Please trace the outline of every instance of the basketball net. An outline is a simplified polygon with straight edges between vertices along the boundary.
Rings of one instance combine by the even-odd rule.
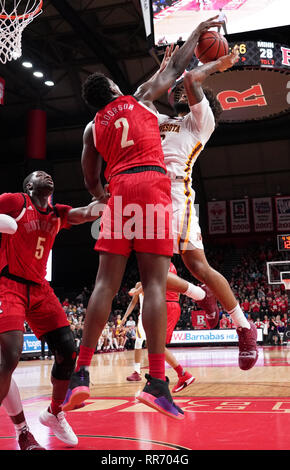
[[[18,59],[22,54],[22,34],[27,25],[32,22],[35,17],[42,13],[42,8],[43,0],[0,0],[0,61],[4,64],[9,61]]]
[[[290,278],[288,279],[286,278],[281,281],[283,282],[286,292],[287,290],[290,294]]]

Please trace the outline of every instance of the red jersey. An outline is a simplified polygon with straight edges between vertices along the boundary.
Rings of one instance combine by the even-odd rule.
[[[157,114],[142,103],[138,101],[132,96],[120,96],[106,106],[96,114],[94,121],[93,128],[94,142],[97,150],[102,156],[107,163],[105,174],[107,181],[115,175],[133,167],[149,165],[162,167],[166,171],[158,124]]]
[[[166,301],[177,302],[179,302],[179,293],[175,293],[177,292],[167,290],[166,293]],[[173,263],[170,263],[169,272],[171,272],[177,275],[177,272],[175,267]]]
[[[17,220],[18,228],[15,234],[11,235],[5,234],[1,234],[0,254],[0,273],[7,265],[9,273],[33,282],[40,283],[45,279],[48,257],[54,243],[56,236],[60,229],[71,227],[67,222],[67,215],[71,207],[66,205],[57,204],[53,207],[49,206],[45,211],[35,206],[27,194],[17,193],[5,193],[0,196],[0,213],[9,215]]]

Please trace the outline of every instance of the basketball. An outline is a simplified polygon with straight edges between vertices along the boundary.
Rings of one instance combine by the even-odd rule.
[[[228,54],[229,48],[228,43],[224,36],[217,32],[213,31],[207,31],[200,36],[199,41],[195,49],[195,54],[198,59],[203,63],[207,63],[208,62],[217,60],[218,58]]]

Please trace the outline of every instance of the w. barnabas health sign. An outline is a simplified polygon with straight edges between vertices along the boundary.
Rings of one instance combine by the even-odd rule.
[[[175,330],[172,335],[171,344],[203,344],[226,343],[238,343],[238,337],[237,333],[235,329],[225,329],[221,330]],[[258,334],[257,341],[262,341],[263,337],[262,330],[258,329]]]

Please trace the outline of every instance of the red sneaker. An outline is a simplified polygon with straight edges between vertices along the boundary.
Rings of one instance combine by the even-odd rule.
[[[213,329],[217,326],[219,319],[219,311],[216,298],[215,297],[211,290],[204,284],[200,286],[204,291],[205,291],[206,295],[204,299],[199,301],[197,301],[198,305],[206,312],[206,319],[209,326],[209,329]]]
[[[131,375],[126,378],[127,381],[141,381],[142,379],[141,375],[137,372],[136,371],[131,374]]]
[[[244,370],[248,370],[252,368],[256,363],[258,358],[257,339],[257,329],[255,324],[251,322],[250,325],[250,329],[246,328],[238,327],[237,332],[239,339],[239,365],[240,369]]]
[[[195,377],[194,377],[189,373],[186,371],[184,375],[178,378],[178,383],[173,387],[172,392],[173,393],[177,393],[181,391],[183,389],[191,384],[195,381]]]
[[[25,451],[34,450],[46,450],[46,449],[39,445],[32,435],[27,428],[26,430],[22,431],[18,439],[18,443],[21,450],[27,450]]]

